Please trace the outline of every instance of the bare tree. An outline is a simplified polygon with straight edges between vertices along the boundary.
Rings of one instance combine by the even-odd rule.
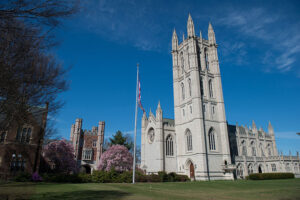
[[[35,106],[43,106],[47,101],[49,104],[49,113],[55,113],[62,105],[62,101],[58,100],[58,95],[68,89],[68,84],[65,78],[66,71],[61,64],[56,61],[55,57],[47,52],[48,48],[56,42],[50,33],[52,29],[59,25],[62,18],[69,16],[75,12],[77,8],[77,1],[49,0],[15,0],[13,1],[5,1],[0,4],[0,110],[1,126],[6,129],[14,122],[20,124],[25,123],[32,112],[31,108]]]

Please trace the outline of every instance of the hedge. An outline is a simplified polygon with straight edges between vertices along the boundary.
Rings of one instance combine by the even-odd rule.
[[[263,180],[280,179],[290,179],[295,178],[293,173],[253,173],[255,174],[251,174],[247,177],[245,178],[252,180]]]

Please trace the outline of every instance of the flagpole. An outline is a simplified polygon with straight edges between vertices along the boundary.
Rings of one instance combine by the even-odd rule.
[[[134,138],[134,148],[133,165],[133,171],[132,184],[136,183],[135,182],[135,176],[136,160],[136,143],[137,127],[137,115],[138,109],[137,111],[138,101],[138,83],[139,79],[138,81],[139,75],[138,77],[139,73],[139,65],[137,62],[137,75],[136,92],[136,97],[135,114],[135,121]]]

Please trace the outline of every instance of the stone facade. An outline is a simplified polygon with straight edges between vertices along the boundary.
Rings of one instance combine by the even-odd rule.
[[[82,119],[76,119],[75,123],[71,127],[70,139],[73,145],[75,153],[75,157],[79,166],[81,167],[81,171],[88,173],[90,173],[94,170],[96,170],[98,165],[99,165],[99,161],[103,151],[104,132],[105,126],[105,122],[101,120],[98,124],[98,127],[94,126],[91,130],[83,130],[82,127]]]
[[[172,38],[173,78],[174,100],[174,110],[175,120],[167,119],[163,118],[163,112],[159,102],[155,116],[150,110],[149,117],[145,112],[142,119],[141,142],[141,168],[148,173],[156,173],[159,171],[176,172],[180,174],[185,174],[196,180],[218,180],[216,179],[228,180],[233,179],[237,166],[242,163],[241,152],[241,135],[239,131],[233,132],[227,129],[233,130],[233,126],[228,125],[226,119],[221,79],[215,34],[211,24],[209,24],[208,31],[208,40],[203,38],[201,32],[199,37],[195,35],[194,24],[190,15],[187,24],[187,38],[183,37],[182,41],[179,45],[177,35],[175,29]],[[278,157],[273,128],[268,127],[271,131],[269,135],[264,134],[262,130],[257,130],[256,143],[262,144],[265,152],[266,148],[271,150],[273,156]],[[265,165],[258,164],[262,172],[266,172],[274,164]],[[259,135],[263,135],[262,143]],[[243,162],[243,166],[247,164],[247,160]],[[236,131],[241,129],[237,126]],[[234,137],[236,147],[234,147],[234,141]]]
[[[21,126],[15,123],[7,130],[0,129],[0,178],[6,179],[11,177],[15,175],[20,172],[26,172],[31,174],[34,172],[39,171],[40,159],[43,141],[47,118],[48,108],[47,104],[45,108],[41,107],[31,107],[31,114],[28,123],[21,125]],[[0,116],[0,120],[3,119],[4,116]]]

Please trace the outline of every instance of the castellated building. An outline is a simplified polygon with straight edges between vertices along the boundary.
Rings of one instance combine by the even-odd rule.
[[[215,34],[211,23],[208,28],[208,39],[203,38],[201,32],[198,38],[195,33],[193,19],[189,15],[187,25],[187,38],[183,37],[182,42],[178,44],[178,39],[175,29],[172,38],[173,77],[174,101],[174,120],[163,118],[163,111],[159,102],[155,115],[150,110],[149,117],[145,112],[142,118],[141,143],[141,168],[148,173],[156,173],[160,171],[173,172],[187,175],[191,178],[197,180],[231,180],[235,178],[243,178],[251,173],[276,172],[292,172],[299,175],[299,156],[279,156],[277,151],[274,131],[270,123],[267,134],[261,129],[257,130],[256,126],[253,122],[252,128],[228,125],[226,119],[220,71]]]
[[[94,126],[91,130],[83,130],[82,127],[82,119],[76,119],[75,123],[71,127],[70,140],[73,145],[76,159],[78,164],[81,168],[82,173],[83,172],[90,173],[94,170],[96,170],[103,152],[104,131],[105,127],[105,122],[101,120],[98,124],[98,127]]]

